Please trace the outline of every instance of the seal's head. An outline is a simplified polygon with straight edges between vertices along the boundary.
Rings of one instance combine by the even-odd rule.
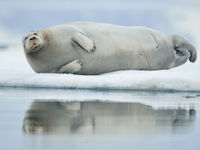
[[[25,53],[29,54],[37,52],[44,46],[44,38],[41,32],[39,31],[34,31],[32,32],[31,32],[25,35],[22,40],[23,45],[25,52]]]

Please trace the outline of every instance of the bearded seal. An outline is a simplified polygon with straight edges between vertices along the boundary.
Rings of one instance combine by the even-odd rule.
[[[188,127],[193,124],[195,119],[196,113],[196,109],[172,108],[156,109],[149,105],[142,104],[135,102],[121,102],[113,101],[115,102],[107,101],[95,101],[95,99],[91,101],[76,101],[64,102],[48,100],[48,101],[39,99],[41,100],[34,100],[30,106],[27,110],[24,117],[22,129],[24,133],[31,134],[65,134],[69,135],[80,134],[89,134],[102,135],[102,133],[110,134],[123,133],[134,133],[148,131],[159,130],[163,125],[170,131],[178,126],[184,127]],[[116,127],[116,122],[118,123]]]
[[[197,57],[197,52],[194,46],[187,40],[183,37],[178,35],[166,35],[158,31],[144,27],[132,27],[90,22],[73,22],[44,29],[37,31],[30,32],[23,37],[23,45],[26,58],[34,71],[40,73],[70,73],[86,75],[95,75],[110,72],[121,70],[160,70],[173,68],[184,64],[188,59],[194,63]]]

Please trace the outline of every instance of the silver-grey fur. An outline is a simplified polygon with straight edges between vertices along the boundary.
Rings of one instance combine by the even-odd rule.
[[[35,32],[31,32],[24,36],[23,41],[24,48],[26,57],[33,70],[40,73],[72,73],[88,75],[97,74],[121,70],[157,70],[174,68],[183,64],[189,59],[191,62],[195,62],[197,55],[195,48],[191,43],[181,36],[177,35],[166,35],[158,31],[149,28],[141,27],[130,27],[113,25],[100,23],[82,22],[75,22],[73,23],[59,25]]]

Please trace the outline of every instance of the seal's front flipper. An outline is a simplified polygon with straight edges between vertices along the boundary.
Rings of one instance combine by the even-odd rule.
[[[90,53],[94,52],[96,49],[96,47],[93,41],[91,40],[83,34],[81,33],[77,33],[72,36],[72,41],[74,42],[79,46],[86,51]]]
[[[78,60],[75,60],[71,62],[59,68],[60,69],[56,72],[61,73],[71,73],[72,74],[77,72],[81,69],[82,65],[82,62]]]

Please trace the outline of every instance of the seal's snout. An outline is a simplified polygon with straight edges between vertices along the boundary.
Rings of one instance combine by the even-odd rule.
[[[32,37],[32,38],[29,39],[32,40],[36,39],[36,37]]]
[[[38,32],[31,32],[29,33],[25,36],[24,37],[22,41],[23,41],[23,45],[24,47],[25,53],[29,54],[37,52],[42,48],[44,44],[44,40],[42,34],[41,34]]]

